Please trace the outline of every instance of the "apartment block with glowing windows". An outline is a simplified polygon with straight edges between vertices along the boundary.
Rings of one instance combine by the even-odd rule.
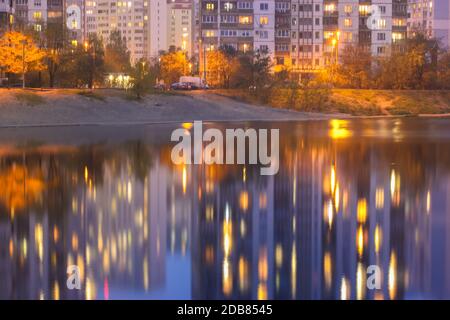
[[[194,35],[192,31],[194,27],[193,4],[191,0],[168,0],[168,17],[167,21],[168,25],[167,27],[168,37],[168,48],[173,47],[187,52],[189,57],[193,54]]]
[[[411,37],[418,32],[426,34],[427,36],[439,39],[444,47],[448,47],[450,43],[450,1],[422,0],[408,0],[408,32]]]
[[[374,55],[382,55],[389,54],[390,50],[401,40],[406,37],[406,20],[407,16],[406,5],[406,0],[376,0],[370,1],[348,0],[292,0],[290,4],[291,18],[291,63],[294,70],[305,72],[315,71],[339,61],[339,55],[347,45],[362,45]]]
[[[95,33],[102,38],[105,43],[109,41],[109,37],[112,31],[120,31],[122,37],[125,41],[130,52],[132,61],[136,61],[145,57],[147,52],[146,43],[147,34],[144,32],[146,28],[148,19],[148,1],[127,1],[102,0],[98,1],[86,1],[85,15],[87,35]]]

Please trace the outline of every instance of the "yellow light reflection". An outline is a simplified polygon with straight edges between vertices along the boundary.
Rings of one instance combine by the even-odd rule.
[[[239,288],[241,292],[244,292],[248,290],[249,284],[248,278],[249,274],[249,270],[248,263],[245,258],[246,257],[241,256],[239,259],[239,265],[238,263],[239,271]]]
[[[231,294],[233,286],[232,275],[232,269],[228,259],[225,259],[223,263],[223,276],[222,280],[223,292],[226,296],[227,295]]]
[[[366,285],[365,280],[365,270],[362,264],[363,263],[358,263],[357,269],[356,282],[357,282],[356,287],[356,295],[358,300],[360,300],[364,299],[365,289]]]
[[[246,212],[248,208],[249,203],[249,199],[248,192],[246,191],[242,191],[240,194],[239,201],[240,207],[242,211]]]
[[[187,173],[186,168],[187,167],[183,166],[182,173],[182,184],[183,194],[185,194],[187,189]]]
[[[329,137],[333,139],[343,139],[348,138],[352,136],[352,132],[348,129],[348,123],[350,123],[346,120],[332,119],[329,123],[330,130],[329,131]]]
[[[359,199],[357,205],[357,221],[360,223],[365,223],[367,218],[367,203],[366,199],[362,198],[364,199]]]
[[[361,226],[359,226],[357,233],[357,250],[360,257],[362,256],[364,249],[364,234],[363,227]]]
[[[378,224],[375,229],[374,236],[375,252],[378,253],[379,253],[380,248],[381,244],[382,236],[382,232]]]
[[[382,209],[384,206],[384,189],[382,188],[377,188],[376,191],[376,209]]]
[[[340,299],[343,300],[348,300],[350,296],[350,291],[348,283],[348,280],[345,279],[345,277],[342,277],[340,291]]]
[[[388,281],[389,296],[391,300],[395,299],[397,290],[397,283],[396,285],[397,277],[397,260],[396,255],[394,251],[392,251],[390,258],[389,266]]]
[[[332,261],[331,256],[329,252],[326,252],[324,256],[323,265],[324,275],[325,285],[327,289],[330,289],[331,288],[332,280]]]

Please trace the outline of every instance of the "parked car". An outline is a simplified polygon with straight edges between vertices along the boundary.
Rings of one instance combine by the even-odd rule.
[[[190,90],[191,88],[191,86],[187,83],[180,82],[176,82],[171,85],[171,89],[174,90]]]

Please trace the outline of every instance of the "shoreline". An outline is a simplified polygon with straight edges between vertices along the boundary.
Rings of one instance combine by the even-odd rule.
[[[239,101],[232,97],[228,97],[216,92],[200,91],[177,92],[173,94],[161,93],[149,94],[139,101],[130,99],[126,92],[106,89],[98,89],[91,91],[72,89],[0,89],[0,129],[29,128],[114,126],[139,126],[169,124],[176,124],[185,122],[202,121],[206,123],[281,122],[292,122],[315,121],[338,119],[343,120],[412,118],[423,119],[450,118],[450,112],[438,114],[372,115],[356,115],[334,112],[307,112],[250,103]]]

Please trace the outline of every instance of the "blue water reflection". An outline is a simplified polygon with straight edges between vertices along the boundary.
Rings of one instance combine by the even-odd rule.
[[[170,133],[177,125],[114,127],[1,129],[0,137],[0,298],[7,299],[374,299],[450,298],[450,120],[344,120],[269,125],[281,128],[280,171],[276,176],[260,176],[257,166],[174,166],[170,159]],[[67,265],[78,265],[82,281],[82,290],[67,290]],[[368,265],[378,265],[381,271],[381,289],[369,290],[366,285]],[[235,126],[270,126],[265,123],[242,123]],[[209,124],[223,129],[231,124]]]

